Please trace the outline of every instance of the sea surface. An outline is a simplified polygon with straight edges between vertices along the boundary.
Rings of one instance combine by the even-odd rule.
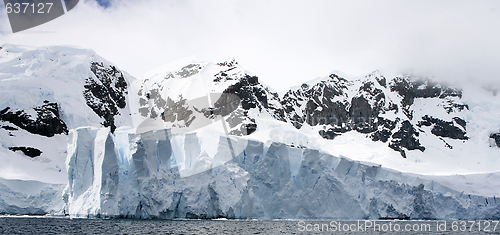
[[[121,219],[71,219],[64,217],[7,217],[0,217],[0,234],[274,234],[405,234],[500,234],[500,224],[495,228],[496,221],[406,221],[396,220],[356,221],[334,220],[143,220]]]

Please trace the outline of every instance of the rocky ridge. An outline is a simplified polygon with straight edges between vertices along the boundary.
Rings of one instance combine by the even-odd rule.
[[[178,79],[179,83],[185,82],[189,85],[188,79],[196,79],[203,75],[211,83],[224,88],[219,90],[223,93],[237,96],[240,103],[234,112],[226,113],[222,116],[230,115],[226,119],[230,124],[230,134],[239,135],[248,135],[258,128],[255,120],[259,113],[266,113],[270,118],[292,124],[296,129],[313,128],[324,139],[333,139],[347,132],[354,131],[364,134],[374,141],[384,142],[390,148],[401,153],[401,156],[406,157],[406,152],[416,150],[424,152],[426,148],[419,142],[419,135],[428,133],[432,134],[449,148],[454,147],[445,140],[450,139],[468,141],[466,128],[467,123],[462,112],[468,110],[468,105],[462,102],[462,90],[458,88],[424,78],[407,75],[388,79],[377,71],[372,73],[361,79],[351,80],[333,74],[314,84],[305,83],[298,88],[290,90],[281,95],[261,83],[257,76],[246,73],[234,59],[213,65],[207,64],[191,64],[176,72],[169,72],[163,80]],[[139,111],[144,117],[155,118],[160,115],[164,121],[173,123],[183,121],[182,125],[177,124],[178,127],[187,126],[196,119],[196,110],[188,105],[189,101],[181,94],[176,98],[161,90],[166,89],[166,85],[161,86],[162,80],[152,81],[147,80],[148,86],[155,87],[146,92],[144,84],[139,91],[141,107]],[[416,113],[422,103],[434,104],[439,110],[420,116]],[[206,75],[208,70],[213,77]]]

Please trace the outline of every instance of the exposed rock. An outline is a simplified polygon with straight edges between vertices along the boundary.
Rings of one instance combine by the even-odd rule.
[[[404,77],[397,77],[392,80],[390,85],[391,91],[396,91],[400,95],[405,98],[405,103],[408,104],[413,103],[414,98],[438,98],[442,99],[448,97],[455,97],[462,98],[462,90],[448,86],[444,84],[440,84],[436,82],[429,79],[416,79],[412,80],[407,76]]]
[[[453,146],[452,146],[448,143],[442,138],[439,138],[440,140],[444,142],[445,146],[446,147],[450,149],[453,149]]]
[[[386,142],[390,139],[392,135],[392,131],[395,129],[397,124],[400,120],[398,119],[394,120],[396,121],[391,121],[391,120],[379,117],[377,121],[377,127],[378,129],[374,132],[370,136],[373,141],[381,141],[385,143]]]
[[[36,134],[44,136],[51,137],[57,134],[68,134],[68,130],[66,125],[62,119],[60,118],[58,104],[56,103],[50,103],[49,101],[45,101],[43,105],[38,107],[33,108],[37,114],[36,120],[32,117],[23,110],[10,111],[10,106],[0,111],[0,120],[9,122],[15,125],[20,128],[25,130],[33,134]],[[6,126],[1,127],[7,130],[16,130],[18,129]]]
[[[392,80],[390,84],[390,88],[392,92],[396,92],[403,98],[401,102],[402,109],[405,114],[410,120],[413,119],[413,112],[410,108],[411,105],[413,105],[415,98],[431,98],[448,99],[449,104],[444,106],[445,110],[449,113],[453,111],[453,109],[457,109],[461,112],[464,108],[468,108],[468,105],[454,103],[450,99],[454,97],[461,98],[462,96],[462,91],[459,89],[450,87],[443,84],[439,84],[435,82],[428,79],[420,79],[412,80],[407,76],[405,77],[397,77]]]
[[[457,117],[453,117],[453,119],[456,123],[464,128],[465,131],[466,129],[466,121],[461,118]]]
[[[390,84],[390,88],[391,92],[396,92],[403,98],[401,102],[401,105],[406,108],[412,105],[416,96],[414,87],[410,80],[406,78],[397,77],[392,80]]]
[[[496,143],[497,147],[500,147],[500,133],[494,133],[489,136],[489,137],[493,139],[494,139],[495,143]]]
[[[419,134],[411,124],[408,120],[404,120],[399,130],[392,135],[392,140],[388,147],[400,152],[403,157],[406,158],[406,154],[403,148],[405,148],[408,150],[413,150],[417,149],[423,152],[425,149],[425,147],[421,145],[418,139]]]
[[[409,121],[414,118],[413,104],[416,98],[425,99],[429,98],[442,99],[442,106],[448,113],[461,111],[469,107],[465,104],[461,104],[459,100],[462,96],[462,91],[427,79],[413,79],[409,76],[393,78],[389,83],[380,73],[374,72],[366,77],[354,95],[349,97],[348,92],[354,89],[354,84],[336,75],[331,75],[328,80],[320,82],[314,85],[303,84],[299,89],[289,91],[285,93],[281,102],[286,115],[287,121],[299,129],[306,123],[312,126],[322,125],[324,129],[318,132],[323,138],[332,139],[343,133],[354,130],[360,133],[368,134],[372,140],[385,142],[392,140],[388,146],[406,156],[404,149],[425,151],[425,147],[418,142],[418,133],[415,128]],[[455,116],[452,122],[448,122],[429,119],[428,123],[433,126],[432,133],[437,136],[466,140],[466,121]],[[398,117],[392,120],[379,116],[388,112],[396,114],[401,110],[408,120],[402,120]],[[386,88],[399,95],[400,100],[393,101],[383,92]],[[402,123],[400,129],[394,132],[397,123]]]
[[[247,74],[242,71],[238,69],[238,63],[234,60],[236,59],[230,59],[232,60],[225,61],[221,63],[217,63],[217,65],[221,67],[221,71],[213,76],[216,78],[212,81],[215,82],[224,82],[234,80],[239,80],[242,78],[247,76]]]
[[[83,94],[86,100],[87,105],[100,117],[106,120],[101,124],[105,127],[110,127],[113,133],[116,128],[114,121],[114,117],[120,114],[118,109],[124,109],[126,105],[127,83],[124,78],[122,73],[114,66],[110,66],[106,68],[103,63],[93,62],[91,64],[91,70],[97,79],[90,77],[86,79],[84,87],[85,88]]]
[[[161,118],[166,122],[171,122],[182,121],[186,127],[189,127],[190,125],[196,118],[193,114],[193,111],[189,109],[189,104],[188,106],[187,100],[181,97],[179,101],[174,101],[168,97],[165,105],[163,106],[165,111],[161,114]]]
[[[342,135],[337,133],[331,128],[326,131],[324,130],[320,130],[319,133],[323,138],[332,140],[333,139],[336,137]]]
[[[229,115],[239,107],[241,102],[238,96],[237,96],[233,94],[226,93],[222,93],[218,99],[214,104],[214,107],[213,107],[202,109],[202,111],[207,118],[211,116],[225,116]]]
[[[320,82],[311,87],[304,83],[299,90],[290,91],[285,94],[281,102],[288,117],[292,123],[296,128],[300,128],[304,122],[312,126],[321,125],[325,125],[331,130],[321,134],[326,138],[332,138],[332,133],[344,133],[348,131],[355,130],[361,133],[370,133],[376,131],[378,126],[378,115],[387,111],[397,110],[397,106],[387,101],[384,93],[380,88],[384,83],[382,78],[376,76],[376,80],[367,80],[360,86],[356,95],[350,99],[346,92],[352,88],[353,83],[346,80],[336,75],[332,74],[328,80]]]
[[[258,108],[261,112],[263,108],[267,109],[268,105],[267,98],[265,90],[259,87],[254,86],[259,85],[257,77],[248,75],[237,83],[233,85],[228,87],[224,92],[225,93],[234,94],[238,96],[241,100],[242,108],[246,110],[253,108]]]
[[[466,136],[465,127],[466,124],[464,120],[459,118],[453,118],[462,128],[455,126],[453,121],[449,122],[436,118],[430,117],[426,115],[422,117],[423,121],[421,121],[416,125],[421,126],[433,126],[431,133],[437,136],[450,138],[455,139],[467,140],[470,139]]]
[[[349,110],[350,118],[355,125],[353,129],[361,133],[371,133],[376,129],[376,125],[374,120],[378,115],[379,110],[376,110],[380,107],[376,106],[373,109],[366,99],[362,96],[358,97],[354,97],[351,102],[351,105]]]
[[[257,130],[257,125],[255,119],[248,117],[248,111],[240,109],[237,109],[237,110],[233,112],[225,119],[229,125],[230,130],[228,134],[232,135],[242,136],[249,135]]]
[[[16,131],[19,129],[9,126],[1,126],[1,128],[2,128],[9,131]]]
[[[350,82],[332,73],[328,80],[320,82],[311,87],[307,84],[303,84],[300,89],[288,91],[283,97],[281,103],[284,109],[286,116],[296,128],[301,128],[304,123],[314,126],[319,125],[327,125],[331,127],[332,131],[344,133],[352,129],[348,124],[353,126],[352,118],[350,120],[348,108],[349,104],[346,92],[351,84]]]
[[[454,112],[460,112],[464,110],[465,109],[469,110],[469,106],[467,104],[463,104],[457,103],[451,100],[449,100],[444,103],[443,107],[446,111],[448,114]]]
[[[276,93],[271,91],[266,87],[259,83],[257,76],[244,75],[238,82],[224,90],[223,93],[229,94],[233,94],[239,97],[241,103],[241,107],[245,110],[253,109],[258,108],[260,112],[266,111],[274,118],[280,121],[285,121],[285,116],[283,108],[279,104],[279,95]]]
[[[8,149],[15,152],[16,151],[22,151],[25,155],[30,157],[33,158],[40,156],[42,153],[43,152],[38,149],[30,147],[9,147]]]
[[[176,76],[177,75],[183,78],[189,77],[197,74],[201,68],[199,64],[190,64],[182,68],[181,69],[180,71],[176,72]]]

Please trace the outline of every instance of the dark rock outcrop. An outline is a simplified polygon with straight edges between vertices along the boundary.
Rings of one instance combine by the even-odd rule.
[[[390,84],[390,88],[391,92],[396,92],[402,97],[401,106],[402,109],[405,114],[410,120],[413,119],[413,112],[410,107],[414,102],[415,98],[431,98],[448,99],[449,107],[445,107],[448,113],[452,112],[454,108],[461,110],[468,107],[467,105],[454,103],[453,101],[449,99],[454,97],[458,98],[462,98],[462,92],[460,89],[451,87],[444,84],[440,84],[436,82],[432,81],[428,79],[417,79],[413,80],[408,77],[397,77],[392,80]]]
[[[113,133],[116,128],[114,117],[120,114],[118,109],[123,109],[126,107],[127,83],[123,76],[123,74],[114,66],[105,67],[101,61],[101,63],[95,62],[91,62],[91,70],[94,74],[96,78],[90,77],[85,81],[84,90],[83,94],[87,104],[99,117],[104,118],[105,121],[101,123],[104,127],[110,127]]]
[[[348,98],[346,92],[351,84],[349,81],[334,74],[331,74],[328,80],[320,82],[312,86],[303,83],[300,89],[288,91],[283,97],[281,103],[284,109],[286,117],[295,127],[299,129],[306,123],[312,126],[321,125],[327,125],[331,127],[330,133],[344,133],[352,129],[354,122],[350,117],[348,108],[349,104]],[[364,103],[361,99],[359,103]],[[333,135],[328,135],[329,139]]]
[[[488,136],[492,139],[494,139],[495,143],[498,146],[496,147],[500,147],[500,133],[493,133]]]
[[[453,117],[451,121],[445,121],[428,116],[422,117],[422,121],[418,122],[413,121],[416,111],[415,100],[425,105],[425,99],[432,99],[448,113],[461,112],[469,107],[460,101],[462,94],[461,90],[429,79],[415,78],[411,76],[396,77],[388,80],[377,71],[360,80],[350,81],[332,73],[328,78],[313,84],[304,83],[298,88],[289,90],[281,96],[260,83],[258,77],[250,75],[239,69],[235,59],[216,64],[221,68],[212,81],[218,85],[225,82],[230,83],[214,106],[193,110],[202,113],[207,118],[225,117],[229,124],[229,134],[238,135],[250,134],[258,128],[254,118],[248,116],[249,110],[255,110],[261,113],[267,113],[276,120],[289,123],[298,129],[308,126],[316,127],[317,133],[325,139],[333,139],[347,132],[354,131],[364,134],[372,140],[388,143],[389,147],[406,157],[406,150],[426,150],[419,142],[419,132],[425,132],[421,125],[432,126],[431,133],[438,137],[466,140],[466,121],[458,117]],[[175,121],[165,119],[166,112],[175,112],[182,105],[184,114],[192,109],[180,103],[162,111],[157,111],[166,105],[168,97],[162,97],[158,95],[163,85],[154,82],[147,94],[144,87],[139,91],[140,113],[145,117],[155,118],[160,112],[165,121]],[[191,64],[181,69],[181,72],[170,73],[172,77],[179,78],[196,75],[203,65]],[[441,139],[449,149],[453,147]],[[154,105],[150,107],[151,100]]]
[[[378,123],[378,129],[374,132],[370,136],[373,141],[381,141],[385,143],[386,142],[390,139],[392,135],[392,131],[396,128],[397,123],[400,121],[399,118],[394,121],[387,119],[379,117],[377,121]]]
[[[378,130],[379,125],[383,125],[379,118],[379,114],[398,109],[396,105],[387,100],[382,88],[386,85],[385,78],[381,76],[375,77],[375,79],[365,81],[357,90],[357,94],[352,97],[348,97],[347,92],[352,89],[353,83],[332,73],[328,80],[319,82],[313,86],[303,84],[300,89],[287,92],[283,97],[281,102],[283,106],[287,117],[296,128],[301,128],[304,123],[314,126],[319,125],[326,125],[329,131],[322,131],[322,136],[329,139],[337,135],[353,130],[366,134],[374,132]]]
[[[411,121],[414,117],[414,103],[416,99],[440,99],[443,107],[447,113],[458,112],[468,109],[467,105],[459,102],[463,92],[459,89],[425,79],[413,79],[409,76],[392,78],[389,82],[378,72],[374,72],[366,77],[359,87],[354,87],[355,82],[352,82],[333,74],[326,80],[313,85],[304,84],[298,89],[286,92],[281,101],[287,121],[299,129],[306,123],[311,126],[323,126],[323,129],[318,132],[323,138],[332,139],[348,131],[356,131],[367,135],[374,141],[390,142],[389,147],[400,152],[402,156],[406,156],[405,150],[417,150],[424,151],[425,147],[420,144],[419,137],[416,127],[424,125],[433,126],[432,133],[439,137],[467,140],[466,131],[466,121],[458,117],[453,118],[450,122],[424,116],[422,121],[414,127]],[[391,120],[382,115],[392,111],[397,117]],[[396,93],[399,100],[390,100],[390,93]],[[405,116],[402,120],[398,114],[400,110]],[[400,129],[395,128],[400,123]],[[353,96],[353,90],[357,90]]]
[[[278,106],[274,103],[279,103],[279,95],[268,88],[259,83],[258,78],[259,77],[247,75],[243,76],[245,77],[240,78],[238,82],[230,86],[223,91],[223,93],[236,95],[240,100],[242,109],[247,110],[256,108],[260,111],[266,111],[274,118],[280,121],[286,121],[284,111],[281,106]],[[270,102],[275,101],[277,102]]]
[[[1,128],[2,128],[9,131],[17,131],[18,129],[19,128],[15,128],[10,126],[1,126]]]
[[[417,149],[423,152],[425,149],[425,147],[421,145],[418,139],[419,134],[413,126],[408,120],[403,121],[399,130],[392,135],[392,140],[388,147],[400,152],[403,157],[406,158],[406,154],[403,148],[405,148],[408,150],[415,150]]]
[[[341,134],[337,134],[332,128],[329,129],[325,131],[326,130],[320,130],[319,132],[320,136],[326,139],[330,139],[331,140],[338,136],[342,135]]]
[[[426,115],[422,117],[423,121],[420,121],[416,126],[433,126],[431,133],[437,136],[450,138],[455,139],[467,140],[469,139],[466,135],[465,127],[467,123],[463,119],[456,117],[452,119],[461,127],[456,127],[452,121],[448,122],[437,118],[430,117]]]
[[[30,157],[33,158],[40,156],[42,153],[43,152],[38,149],[30,147],[9,147],[8,149],[15,152],[16,151],[22,151],[25,155]]]
[[[43,105],[33,108],[37,114],[37,117],[35,119],[28,114],[23,110],[11,110],[9,106],[0,111],[0,120],[12,123],[18,127],[27,131],[33,134],[36,134],[48,137],[51,137],[57,134],[68,134],[68,129],[65,123],[60,117],[58,105],[57,103],[51,103],[45,100]],[[18,129],[7,126],[3,126],[2,128],[8,130],[14,131]]]

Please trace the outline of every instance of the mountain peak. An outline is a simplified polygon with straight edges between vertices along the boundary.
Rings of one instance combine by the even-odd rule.
[[[228,58],[228,59],[222,62],[217,63],[217,65],[221,66],[222,67],[226,67],[230,68],[236,66],[238,63],[235,58]]]

